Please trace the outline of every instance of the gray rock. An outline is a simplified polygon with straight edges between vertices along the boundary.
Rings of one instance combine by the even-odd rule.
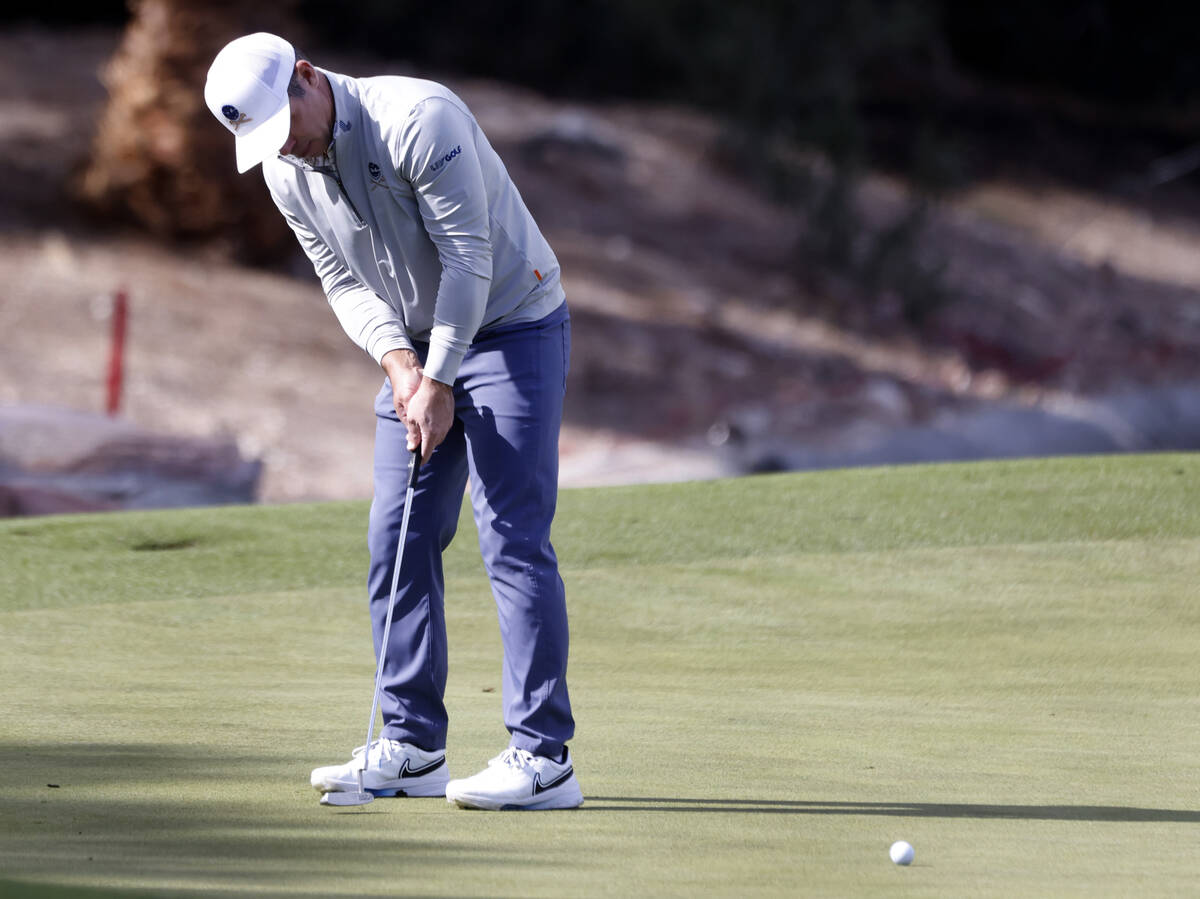
[[[0,407],[0,515],[25,515],[107,510],[247,503],[254,502],[262,469],[261,461],[243,459],[232,440],[183,437],[148,432],[125,420],[87,412],[39,406]]]
[[[1126,391],[1101,398],[1077,399],[1036,407],[1021,407],[999,404],[941,416],[930,425],[893,428],[879,426],[848,428],[842,437],[819,448],[752,443],[743,449],[741,466],[745,471],[819,469],[841,467],[1124,452],[1200,450],[1200,384]]]

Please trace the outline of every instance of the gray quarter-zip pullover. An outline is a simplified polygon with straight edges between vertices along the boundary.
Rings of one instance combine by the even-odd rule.
[[[446,87],[430,81],[395,75],[355,79],[321,69],[331,86],[336,114],[329,154],[316,160],[269,159],[261,166],[272,197],[311,260],[333,310],[346,333],[378,362],[393,349],[412,349],[414,340],[430,344],[424,374],[451,385],[465,353],[479,330],[542,319],[565,301],[556,257],[539,230],[502,163],[466,105]]]

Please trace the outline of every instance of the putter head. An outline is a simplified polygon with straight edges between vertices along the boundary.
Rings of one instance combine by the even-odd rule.
[[[358,806],[368,804],[374,800],[374,795],[365,791],[350,791],[348,792],[330,792],[323,794],[320,800],[320,804],[335,806]]]

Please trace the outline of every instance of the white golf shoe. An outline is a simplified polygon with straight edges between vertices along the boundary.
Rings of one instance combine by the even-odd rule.
[[[443,796],[449,777],[444,751],[428,752],[410,744],[388,739],[380,739],[372,742],[366,755],[366,767],[363,773],[363,790],[379,797],[424,797]],[[358,791],[358,773],[367,747],[357,747],[350,762],[340,765],[316,768],[311,775],[311,785],[321,793]]]
[[[562,763],[524,750],[511,747],[489,761],[487,768],[472,777],[450,781],[446,786],[446,800],[464,808],[492,810],[538,810],[575,808],[583,804],[583,794],[574,773],[569,751]]]

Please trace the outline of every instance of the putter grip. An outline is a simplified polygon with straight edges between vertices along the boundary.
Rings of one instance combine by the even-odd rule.
[[[423,448],[421,444],[418,444],[417,448],[413,451],[410,459],[408,489],[414,489],[417,482],[423,452]]]

